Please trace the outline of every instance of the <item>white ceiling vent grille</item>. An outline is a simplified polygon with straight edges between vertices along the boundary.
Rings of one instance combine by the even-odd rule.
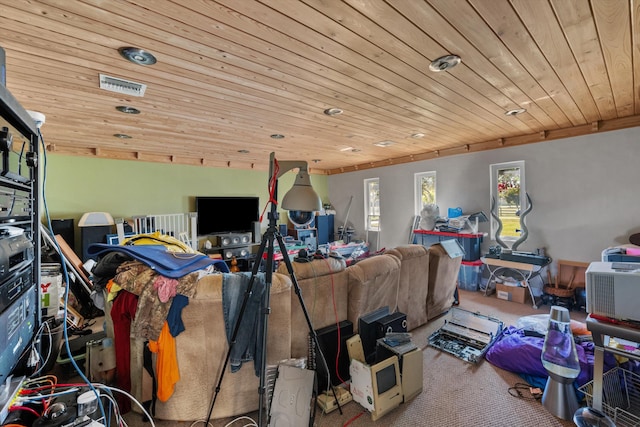
[[[146,85],[139,83],[118,78],[100,74],[100,88],[106,90],[123,94],[141,97],[145,95]]]

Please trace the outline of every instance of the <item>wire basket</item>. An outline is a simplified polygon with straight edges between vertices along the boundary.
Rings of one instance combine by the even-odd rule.
[[[640,427],[640,376],[630,371],[616,367],[603,374],[602,403],[602,411],[615,421],[616,427]],[[578,388],[585,394],[588,406],[593,406],[593,380]]]

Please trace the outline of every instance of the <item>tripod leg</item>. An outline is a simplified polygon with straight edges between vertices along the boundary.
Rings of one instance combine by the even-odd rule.
[[[229,348],[226,355],[223,365],[208,412],[206,420],[208,422],[211,418],[214,406],[221,388],[221,386],[231,355],[231,353],[235,345],[242,320],[249,300],[253,291],[254,282],[260,266],[267,242],[267,235],[270,231],[267,231],[262,241],[257,255],[257,259],[253,266],[250,280],[244,295],[244,298],[236,322],[234,326],[229,344]],[[271,237],[271,242],[273,241],[273,237]],[[272,242],[271,247],[273,246]]]
[[[292,264],[288,256],[283,256],[283,261],[286,266],[291,279],[294,290],[298,297],[299,303],[305,317],[306,322],[316,348],[320,356],[325,371],[327,375],[327,382],[331,389],[341,415],[342,415],[342,410],[334,388],[331,383],[331,379],[327,362],[321,349],[317,333],[313,327],[312,322],[305,305],[298,282],[295,276]],[[277,240],[282,254],[287,254],[286,248],[282,236],[276,231],[275,236]]]

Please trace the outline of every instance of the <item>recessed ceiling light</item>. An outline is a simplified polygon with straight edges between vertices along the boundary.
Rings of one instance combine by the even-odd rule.
[[[281,139],[285,138],[285,136],[281,134],[274,134],[270,135],[271,138],[276,139]]]
[[[343,152],[350,151],[351,151],[355,148],[348,146],[350,147],[345,147],[340,149],[339,151]]]
[[[156,63],[156,59],[153,54],[142,49],[134,47],[123,47],[118,49],[119,53],[126,59],[136,64],[141,65],[152,65]]]
[[[330,116],[334,116],[339,115],[343,113],[343,110],[339,108],[329,108],[324,110],[324,114]]]
[[[116,109],[117,110],[123,113],[130,114],[140,114],[140,110],[137,109],[133,107],[125,106],[117,106]]]
[[[238,150],[237,152],[242,154],[246,154],[250,153],[250,151],[245,149],[240,149],[242,150]]]
[[[415,133],[411,135],[411,137],[416,139],[421,138],[422,138],[426,135],[423,133]]]
[[[380,147],[387,147],[393,145],[394,143],[393,141],[385,140],[386,141],[382,141],[374,143],[373,145]]]
[[[505,115],[509,116],[513,116],[521,114],[527,111],[526,110],[526,109],[521,108],[519,109],[513,109],[506,112],[505,111]]]
[[[312,160],[313,163],[317,163],[321,162],[321,159],[312,159]]]
[[[114,137],[122,139],[129,139],[133,138],[129,135],[120,133],[115,133],[117,134],[113,134]]]
[[[361,150],[362,149],[354,148],[350,151],[353,152],[360,152]]]
[[[429,65],[429,69],[434,72],[439,72],[449,70],[457,65],[461,62],[461,58],[457,55],[447,55],[436,59]]]

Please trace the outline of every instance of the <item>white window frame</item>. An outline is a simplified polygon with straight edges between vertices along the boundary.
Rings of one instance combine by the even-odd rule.
[[[497,204],[498,200],[498,174],[500,170],[518,168],[520,169],[520,205],[521,209],[525,208],[527,203],[526,200],[526,184],[525,161],[521,160],[522,161],[515,161],[499,163],[490,165],[491,180],[490,203],[491,207],[491,201],[495,198]],[[495,234],[499,225],[492,215],[490,220],[491,226],[491,235],[492,239],[495,239]],[[501,236],[501,239],[505,242],[512,242],[517,240],[517,237],[507,236]]]
[[[380,214],[380,185],[379,178],[374,178],[364,179],[364,222],[366,231],[372,231],[376,232],[380,231],[380,225],[381,221]],[[370,185],[376,182],[378,189],[377,212],[371,212],[372,207],[375,211],[376,209],[371,205],[374,203],[370,198]],[[377,216],[378,220],[378,226],[371,226],[371,218]]]
[[[437,180],[436,171],[430,171],[426,172],[414,173],[414,203],[415,215],[420,215],[423,208],[422,197],[422,181],[424,178],[433,177],[434,183],[434,204],[437,204]]]

